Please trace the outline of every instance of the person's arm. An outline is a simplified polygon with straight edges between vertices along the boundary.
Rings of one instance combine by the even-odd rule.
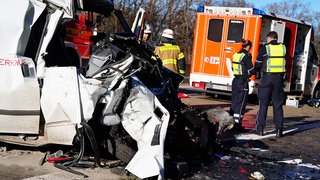
[[[262,67],[264,61],[268,59],[268,55],[266,50],[266,46],[264,46],[266,45],[262,46],[259,50],[256,60],[255,65],[256,71],[260,71]]]
[[[259,50],[256,60],[254,67],[255,66],[256,77],[257,79],[261,78],[261,70],[263,63],[263,62],[265,59],[266,56],[267,58],[266,47],[264,46],[262,46]]]
[[[179,72],[181,75],[185,75],[185,68],[186,64],[185,66],[186,62],[185,61],[185,57],[183,53],[181,51],[178,56],[178,66]]]
[[[154,51],[154,54],[157,56],[159,56],[159,51],[160,53],[159,46],[157,46]],[[157,60],[157,57],[153,56],[150,58],[153,60]]]
[[[253,65],[252,61],[252,57],[251,55],[247,55],[244,60],[245,66],[247,67],[248,75],[250,78],[251,76],[251,75],[255,74],[255,67]]]

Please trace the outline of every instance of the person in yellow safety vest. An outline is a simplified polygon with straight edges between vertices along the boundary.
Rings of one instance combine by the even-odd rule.
[[[161,34],[160,43],[155,49],[155,54],[161,59],[163,66],[164,66],[172,71],[182,75],[185,75],[185,57],[183,53],[184,52],[181,52],[180,48],[176,43],[174,39],[174,35],[173,30],[169,29],[165,29]]]
[[[232,91],[231,100],[230,115],[232,115],[234,119],[235,123],[235,128],[239,130],[245,130],[242,126],[242,119],[244,114],[248,99],[248,86],[249,78],[255,73],[255,69],[252,62],[252,57],[248,50],[250,50],[252,46],[252,42],[249,40],[241,39],[241,50],[233,55],[232,69],[234,74],[234,78],[232,82]]]
[[[257,122],[255,130],[255,133],[259,135],[264,135],[264,130],[266,123],[267,114],[268,108],[270,101],[272,101],[273,109],[273,122],[275,123],[276,133],[276,137],[283,137],[283,107],[282,107],[285,97],[283,87],[284,77],[286,70],[286,62],[285,58],[286,52],[286,47],[281,43],[277,42],[278,38],[278,34],[274,31],[270,31],[267,35],[267,44],[261,47],[258,53],[257,58],[255,65],[256,69],[261,71],[261,77],[260,84],[258,90],[259,106],[259,110],[257,116]]]

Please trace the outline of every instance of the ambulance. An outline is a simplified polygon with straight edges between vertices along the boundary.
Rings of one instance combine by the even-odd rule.
[[[260,46],[266,43],[266,36],[269,31],[276,31],[278,34],[278,41],[284,44],[287,50],[286,59],[286,72],[284,88],[286,94],[303,95],[313,96],[315,98],[320,98],[320,84],[319,61],[316,49],[312,42],[313,38],[313,29],[310,23],[303,20],[294,19],[271,13],[267,13],[262,10],[254,8],[200,6],[197,11],[195,21],[194,38],[189,82],[191,87],[204,89],[216,94],[222,94],[231,95],[231,87],[234,76],[232,69],[232,56],[241,49],[241,38],[252,40],[253,45],[250,51],[253,57],[252,61],[254,65]],[[261,76],[253,75],[249,82],[249,94],[256,94]]]

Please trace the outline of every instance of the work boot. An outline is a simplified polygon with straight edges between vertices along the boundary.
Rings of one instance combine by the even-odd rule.
[[[283,135],[283,131],[280,127],[280,129],[276,129],[276,137],[279,138],[285,136]]]
[[[248,130],[243,127],[240,123],[236,123],[234,124],[234,128],[236,131],[243,132],[248,132]]]
[[[250,132],[253,134],[255,134],[260,136],[264,136],[264,134],[263,130],[261,131],[254,130]]]

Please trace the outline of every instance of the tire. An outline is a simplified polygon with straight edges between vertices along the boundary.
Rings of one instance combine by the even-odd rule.
[[[316,99],[320,99],[320,83],[319,81],[314,89],[312,98]]]
[[[119,138],[115,139],[112,139],[108,140],[108,149],[109,153],[110,153],[118,159],[127,164],[130,162],[134,155],[135,155],[136,151],[129,146],[125,143]]]

